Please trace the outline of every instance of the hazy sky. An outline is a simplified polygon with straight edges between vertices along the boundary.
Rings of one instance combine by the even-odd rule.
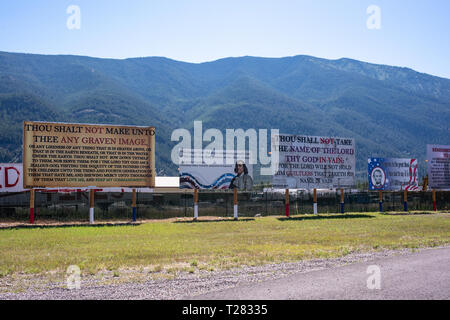
[[[121,0],[45,0],[41,1],[21,0],[1,0],[0,5],[0,51],[52,54],[68,54],[115,58],[151,56],[161,56],[189,62],[203,62],[231,56],[245,56],[281,57],[303,54],[332,59],[346,57],[376,63],[409,67],[419,71],[450,78],[450,0],[278,0],[274,1],[258,0]],[[69,29],[66,22],[74,15],[66,11],[71,4],[80,8],[80,29]],[[380,8],[380,29],[368,29],[367,20],[374,22],[374,12],[366,13],[371,4]]]

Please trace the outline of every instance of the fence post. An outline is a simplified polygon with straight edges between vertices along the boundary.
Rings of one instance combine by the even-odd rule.
[[[132,190],[132,221],[135,222],[136,222],[137,214],[136,195],[136,190],[134,187]]]
[[[340,189],[341,195],[340,201],[341,203],[341,213],[343,214],[345,213],[344,194],[344,189],[342,188]]]
[[[183,195],[184,199],[184,217],[188,216],[187,215],[187,199],[186,190],[188,189],[184,189]]]
[[[285,213],[286,217],[290,218],[289,217],[290,215],[289,202],[289,189],[285,189]]]
[[[34,208],[35,202],[35,191],[34,189],[30,189],[30,218],[30,224],[34,224],[35,216]]]
[[[228,203],[229,197],[228,193],[225,193],[225,201],[226,211],[226,215],[224,216],[228,217]]]
[[[395,211],[395,205],[394,201],[395,195],[395,191],[391,191],[392,205],[391,210],[394,211]]]
[[[437,211],[436,198],[436,192],[433,188],[432,193],[433,209],[433,211]]]
[[[317,191],[315,187],[313,190],[313,210],[314,214],[317,214],[318,213],[317,206]]]
[[[198,218],[198,190],[196,187],[194,190],[194,220],[195,222]]]
[[[90,189],[90,195],[89,199],[90,205],[89,214],[89,218],[90,224],[93,224],[94,222],[94,195],[95,191],[94,189]]]
[[[232,189],[234,190],[234,220],[238,220],[238,203],[237,190],[236,188]]]
[[[408,211],[407,200],[407,191],[405,188],[404,193],[404,211],[406,212]]]
[[[379,192],[379,210],[381,214],[383,211],[383,194],[381,190]]]
[[[268,192],[266,189],[265,196],[265,204],[266,212],[266,216],[268,216]]]

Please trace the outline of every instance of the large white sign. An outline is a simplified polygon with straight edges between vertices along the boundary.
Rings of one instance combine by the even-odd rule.
[[[427,145],[428,180],[430,188],[435,189],[450,189],[450,145]]]
[[[229,151],[219,150],[220,156],[220,161],[213,161],[213,158],[218,159],[218,157],[209,155],[206,157],[203,150],[199,149],[185,149],[179,149],[181,150],[179,172],[180,170],[180,188],[195,189],[230,189],[235,185],[238,189],[248,191],[253,189],[253,167],[250,163],[250,153],[243,151]],[[242,161],[243,169],[238,168]],[[243,170],[241,174],[238,170]]]
[[[308,189],[317,188],[350,188],[354,186],[355,168],[355,139],[345,138],[281,134],[273,140],[272,148],[279,153],[279,160],[278,169],[273,177],[272,183],[274,188],[304,188]]]

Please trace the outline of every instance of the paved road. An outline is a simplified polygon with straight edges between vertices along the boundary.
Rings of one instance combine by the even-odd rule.
[[[438,249],[429,249],[403,256],[385,258],[372,261],[305,273],[299,273],[282,278],[261,283],[247,285],[221,291],[212,292],[194,297],[184,297],[188,299],[200,299],[207,300],[222,299],[226,300],[259,299],[278,300],[299,299],[446,299],[450,299],[450,248],[440,248]],[[375,276],[377,271],[367,270],[370,265],[375,265],[379,267],[380,275],[380,289],[368,289],[368,277],[370,286],[376,286]]]

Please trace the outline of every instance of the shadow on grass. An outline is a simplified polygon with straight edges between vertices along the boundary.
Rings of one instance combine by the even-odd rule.
[[[237,220],[235,220],[232,218],[227,219],[223,218],[225,219],[206,220],[193,220],[175,221],[172,223],[203,223],[222,222],[242,222],[253,221],[256,219],[250,218],[241,218]]]
[[[42,224],[23,224],[8,226],[0,226],[0,230],[19,229],[29,229],[60,228],[83,227],[91,228],[94,227],[105,227],[128,226],[137,226],[141,224],[137,222],[125,222],[123,223],[97,223],[91,224],[87,223],[71,224],[70,223],[64,224],[50,224],[46,225]]]
[[[375,218],[375,217],[371,215],[361,214],[350,214],[330,215],[322,215],[318,214],[320,215],[307,216],[295,217],[291,217],[289,218],[285,217],[277,218],[278,220],[283,221],[292,221],[311,220],[318,220],[339,219],[348,219],[369,218]]]
[[[383,212],[378,214],[390,216],[394,216],[413,215],[432,215],[437,213],[439,212],[427,211],[415,212],[393,211],[389,212]]]

